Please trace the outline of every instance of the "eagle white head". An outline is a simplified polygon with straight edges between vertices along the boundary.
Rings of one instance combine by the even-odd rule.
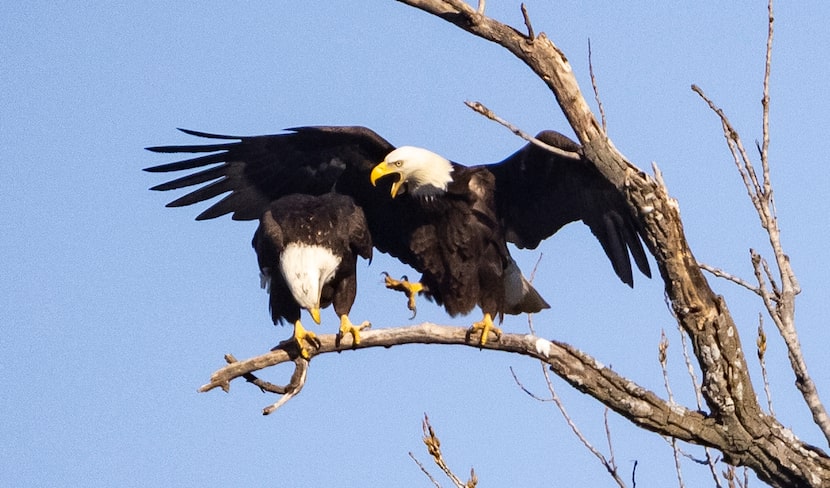
[[[309,312],[316,323],[320,323],[321,296],[324,285],[331,281],[337,271],[341,258],[337,256],[329,249],[321,246],[300,244],[293,242],[287,245],[280,256],[280,270],[291,293],[298,304]]]
[[[394,174],[398,175],[398,180],[392,184],[391,193],[393,198],[399,193],[404,184],[413,196],[426,196],[446,192],[448,184],[452,181],[452,165],[450,161],[435,153],[425,149],[411,146],[403,146],[389,153],[383,161],[372,169],[370,180],[374,186],[379,178]]]

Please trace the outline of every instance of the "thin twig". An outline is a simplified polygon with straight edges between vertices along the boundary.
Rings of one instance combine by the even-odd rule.
[[[770,267],[768,263],[765,259],[761,259],[761,264],[768,281],[772,289],[771,297],[777,301],[778,297],[781,297],[783,294],[781,289],[776,282]]]
[[[544,254],[540,253],[534,266],[529,276],[528,280],[530,284],[533,284],[538,268],[542,260]],[[533,323],[533,314],[528,313],[527,316],[528,327],[531,334],[536,335]]]
[[[725,114],[722,109],[716,106],[713,101],[706,96],[702,89],[696,85],[692,85],[692,89],[705,101],[712,111],[716,113],[720,119],[727,144],[733,157],[733,162],[738,170],[747,191],[747,193],[761,220],[762,226],[769,231],[769,218],[760,199],[760,194],[762,194],[762,189],[758,182],[756,173],[749,157],[738,134]]]
[[[679,455],[691,461],[696,464],[702,465],[706,465],[708,462],[708,460],[699,458],[690,453],[685,451],[678,445],[677,450]],[[671,445],[672,438],[664,436],[661,436],[665,442]]]
[[[636,488],[636,470],[638,465],[638,461],[634,459],[631,476],[632,484],[632,488]]]
[[[526,5],[523,2],[521,5],[521,9],[525,25],[527,29],[527,37],[528,41],[532,43],[535,39],[535,35],[534,30],[531,23]]]
[[[769,414],[775,417],[771,395],[771,391],[766,367],[765,356],[767,345],[767,340],[763,325],[763,317],[759,312],[759,323],[757,331],[758,336],[756,342],[757,350],[757,354],[761,368],[762,378],[763,379],[765,395],[767,400]]]
[[[544,398],[534,393],[527,388],[521,381],[518,377],[511,365],[509,369],[514,380],[521,390],[533,399],[540,402],[550,402],[554,400],[548,398]]]
[[[546,365],[542,363],[542,370],[551,399],[557,407],[568,425],[574,434],[579,440],[600,462],[609,474],[621,488],[626,488],[622,479],[621,479],[615,466],[610,463],[603,454],[598,451],[582,433],[568,413],[553,385]]]
[[[592,60],[592,50],[590,38],[588,38],[588,57],[589,73],[595,98],[601,118],[602,131],[607,132],[607,123],[603,105],[598,91],[598,87],[594,72]]]
[[[702,263],[698,263],[699,267],[704,270],[719,278],[721,278],[734,283],[760,296],[761,292],[759,288],[753,285],[741,278],[735,276],[719,268],[716,268],[707,264]]]
[[[544,253],[540,253],[534,266],[532,269],[530,274],[528,280],[531,284],[533,283],[540,264],[544,255]]]
[[[724,478],[726,479],[728,488],[737,488],[736,481],[736,477],[735,470],[734,466],[727,466],[727,469],[723,473]]]
[[[658,360],[661,366],[661,369],[664,381],[664,387],[667,393],[668,399],[670,403],[674,403],[673,394],[669,384],[667,368],[667,352],[669,343],[664,330],[661,329],[661,335],[658,347]]]
[[[672,391],[670,387],[667,368],[667,352],[669,343],[664,330],[661,330],[661,336],[658,347],[658,357],[664,381],[664,386],[667,393],[668,401],[674,405],[674,400]],[[672,437],[670,443],[672,448],[675,465],[675,469],[679,487],[682,488],[685,486],[683,479],[679,451],[676,438]]]
[[[562,149],[545,143],[539,140],[510,123],[500,117],[480,102],[464,101],[465,105],[480,114],[496,122],[510,130],[514,134],[531,143],[548,151],[560,156],[580,161],[581,157],[580,153],[568,151]]]
[[[750,255],[756,280],[758,283],[758,288],[761,292],[760,295],[766,308],[768,313],[776,324],[779,326],[779,330],[783,329],[780,316],[778,316],[776,303],[774,303],[773,296],[767,289],[763,271],[766,264],[762,257],[754,249],[750,249]]]
[[[613,457],[613,448],[611,448],[611,460],[606,459],[604,455],[598,451],[582,433],[568,413],[554,388],[546,365],[542,362],[542,371],[550,394],[550,398],[543,398],[530,391],[519,379],[512,367],[509,368],[514,380],[521,390],[537,401],[544,402],[553,401],[568,425],[579,440],[601,463],[618,484],[619,486],[624,488],[625,486],[618,474],[618,470]],[[606,436],[610,448],[611,446],[611,440],[610,431],[607,421],[607,408],[606,410],[605,416]]]
[[[774,30],[773,1],[769,0],[768,5],[768,31],[765,54],[765,66],[763,86],[762,109],[762,135],[763,141],[760,153],[763,175],[763,184],[764,194],[771,199],[772,193],[769,168],[768,151],[770,141],[769,120],[769,114],[770,100],[769,89],[771,69],[771,61]]]
[[[416,463],[422,472],[423,472],[436,488],[441,488],[441,485],[437,481],[426,468],[414,455],[411,451],[407,453],[411,459]]]
[[[616,472],[617,466],[615,460],[615,455],[612,438],[609,421],[609,413],[610,409],[606,406],[603,412],[603,418],[606,437],[608,447],[609,451],[609,463],[613,468]]]

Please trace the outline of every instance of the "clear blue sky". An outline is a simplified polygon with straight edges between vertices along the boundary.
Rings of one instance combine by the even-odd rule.
[[[406,453],[429,461],[419,437],[422,414],[429,413],[451,465],[462,475],[474,465],[483,486],[612,486],[611,480],[576,441],[552,405],[531,400],[514,384],[509,367],[534,391],[545,394],[539,365],[526,359],[468,348],[412,346],[315,358],[305,390],[274,416],[262,417],[259,410],[276,399],[240,381],[229,392],[197,393],[228,352],[242,358],[262,353],[291,332],[271,325],[249,240],[256,224],[222,220],[194,222],[198,208],[164,209],[173,195],[146,191],[161,179],[140,169],[170,160],[143,150],[148,145],[193,142],[174,127],[238,134],[263,134],[302,124],[363,124],[396,143],[426,146],[458,162],[496,162],[523,143],[509,132],[471,112],[461,102],[477,99],[529,133],[550,127],[571,134],[551,95],[534,75],[507,52],[428,15],[391,1],[366,3],[309,1],[284,3],[136,2],[126,7],[59,2],[6,2],[0,5],[0,227],[0,374],[5,378],[0,399],[0,486],[431,486]],[[673,4],[527,1],[533,23],[564,50],[588,96],[587,39],[591,39],[595,69],[614,145],[643,169],[657,161],[672,195],[679,200],[688,237],[698,259],[750,279],[749,247],[769,252],[722,138],[719,122],[688,87],[695,82],[726,110],[749,148],[759,138],[766,9],[762,2]],[[797,318],[805,353],[821,393],[830,399],[825,301],[830,289],[827,148],[830,4],[777,5],[771,113],[773,177],[784,242],[802,286]],[[693,405],[675,326],[664,304],[661,282],[637,277],[634,291],[621,284],[584,225],[571,225],[536,251],[516,253],[526,272],[543,253],[536,286],[554,307],[533,319],[540,335],[570,342],[626,376],[664,395],[657,355],[661,327],[669,334],[672,387],[680,402]],[[616,459],[626,477],[636,459],[638,486],[672,486],[675,476],[668,443],[611,414]],[[371,264],[361,263],[359,297],[351,317],[383,327],[410,324],[402,298],[382,288],[380,271],[409,271],[382,255]],[[774,401],[781,420],[806,441],[823,445],[794,389],[783,346],[767,322]],[[555,385],[576,421],[598,448],[605,448],[601,407],[557,379]],[[751,357],[760,302],[744,290],[714,279],[715,290],[725,294]],[[518,2],[488,2],[488,14],[521,26]],[[450,320],[434,305],[422,301],[418,320],[467,325],[472,317]],[[710,484],[705,470],[686,460],[683,473],[690,486]],[[510,332],[526,332],[526,319],[509,316],[503,327]],[[318,332],[334,333],[338,321],[326,310]],[[266,378],[281,383],[290,372],[279,368]]]

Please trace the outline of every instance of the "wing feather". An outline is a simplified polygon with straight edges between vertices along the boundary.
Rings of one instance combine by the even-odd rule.
[[[145,168],[145,171],[152,172],[170,172],[191,169],[224,162],[225,153],[218,154],[213,154],[148,168]],[[194,151],[183,151],[194,146],[171,146],[169,147],[150,147],[146,150],[159,153],[186,152],[192,152]],[[211,149],[208,151],[223,151],[228,150],[225,148]]]
[[[233,190],[233,182],[223,176],[222,179],[213,182],[174,200],[167,204],[168,207],[178,207],[187,206],[210,199],[227,192]]]
[[[609,259],[615,272],[623,282],[633,287],[633,276],[629,252],[642,273],[650,277],[650,268],[639,234],[639,226],[630,213],[622,194],[588,162],[581,158],[579,144],[554,131],[544,131],[536,136],[541,141],[573,153],[573,158],[554,154],[530,143],[500,163],[486,166],[496,177],[496,201],[508,241],[515,243],[519,248],[533,248],[569,223],[580,220],[588,226],[601,245]]]
[[[178,178],[165,183],[154,186],[150,189],[156,191],[164,191],[196,185],[215,180],[223,177],[225,169],[221,167],[214,167]]]
[[[152,187],[152,190],[164,191],[192,187],[197,188],[167,204],[172,207],[186,206],[209,200],[226,193],[225,197],[210,206],[198,216],[198,220],[211,219],[230,213],[236,221],[258,219],[271,202],[291,193],[319,195],[336,189],[351,196],[354,192],[365,191],[365,185],[357,186],[339,183],[344,172],[357,172],[368,181],[368,171],[395,148],[376,133],[364,127],[294,127],[283,134],[256,136],[234,136],[214,134],[186,129],[180,129],[183,133],[208,139],[230,141],[214,144],[155,146],[146,148],[155,153],[210,153],[197,157],[146,168],[148,172],[170,172],[203,169]],[[347,181],[360,181],[353,174]]]

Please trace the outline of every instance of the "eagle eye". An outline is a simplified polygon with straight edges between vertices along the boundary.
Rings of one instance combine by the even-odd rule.
[[[398,160],[393,162],[394,166],[399,168],[402,167],[403,163],[403,161],[402,160]]]

